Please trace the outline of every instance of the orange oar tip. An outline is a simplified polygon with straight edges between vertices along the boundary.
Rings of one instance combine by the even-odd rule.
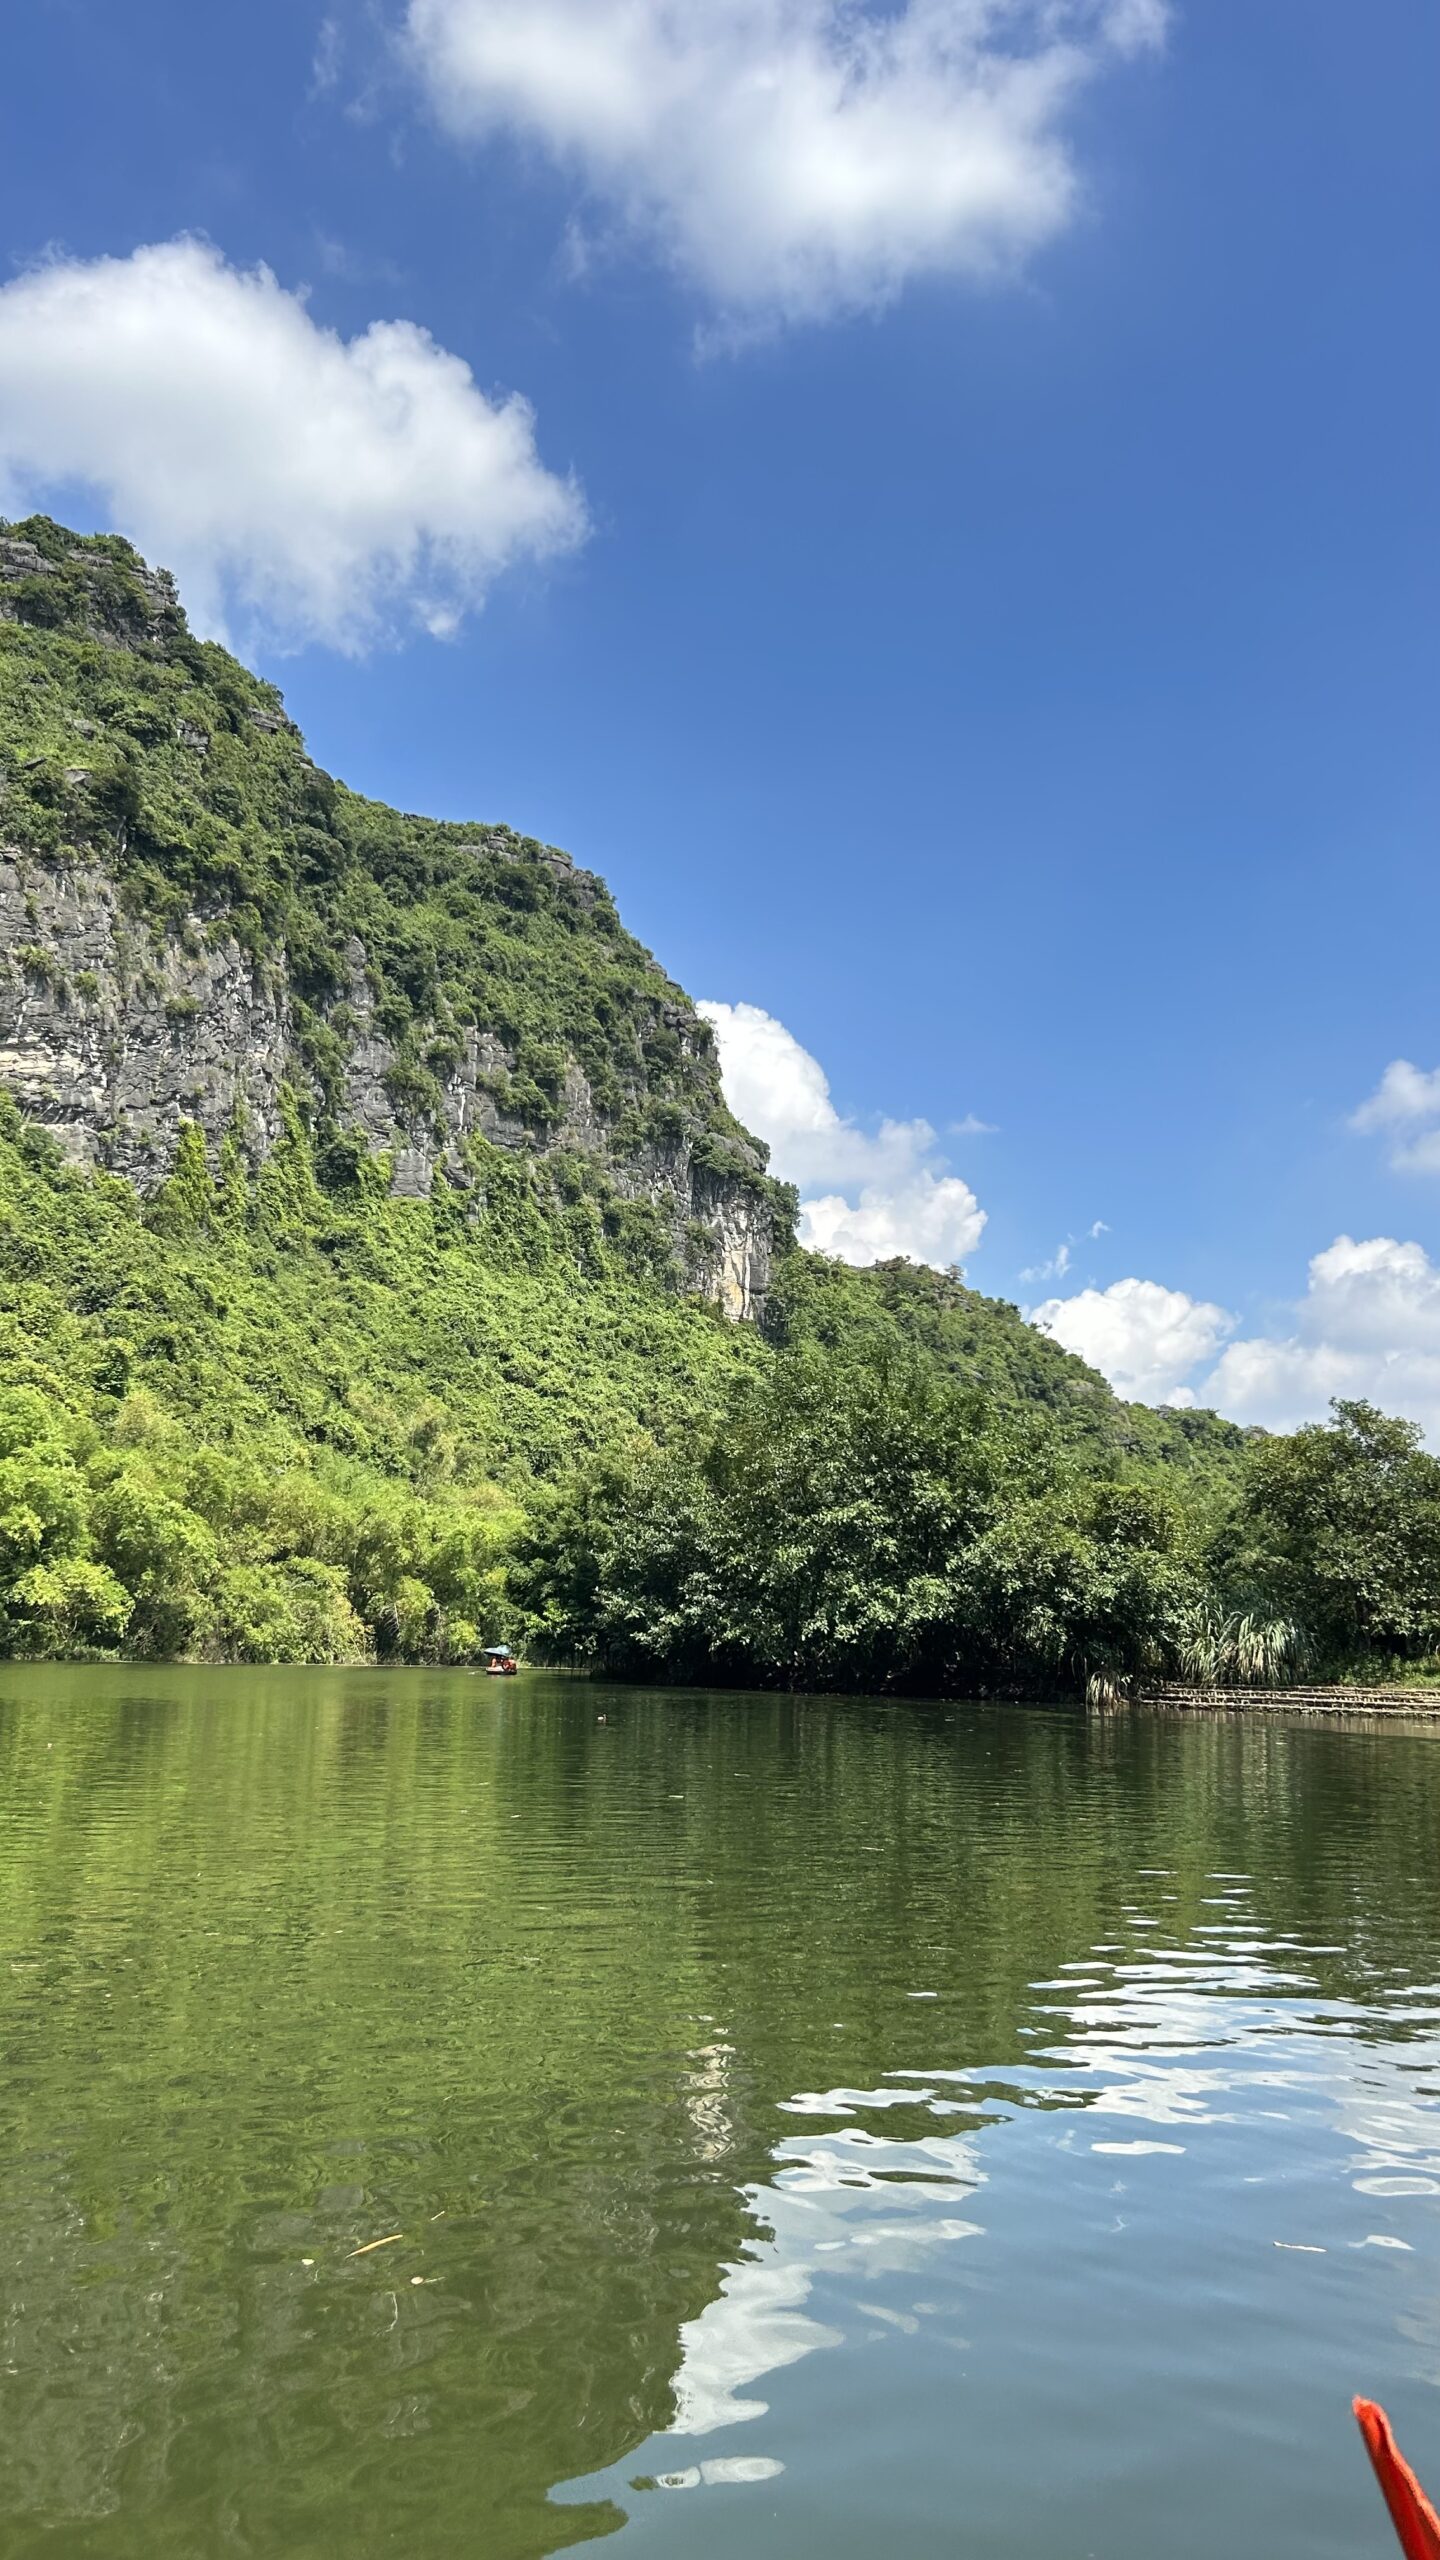
[[[1352,2405],[1406,2560],[1440,2560],[1440,2519],[1417,2478],[1398,2450],[1386,2412],[1377,2404],[1357,2396]]]

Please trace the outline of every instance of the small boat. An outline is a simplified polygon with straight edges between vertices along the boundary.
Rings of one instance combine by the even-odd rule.
[[[485,1648],[485,1665],[486,1675],[492,1677],[507,1677],[518,1675],[519,1665],[511,1648],[502,1645]]]
[[[1440,2560],[1440,2518],[1410,2467],[1399,2453],[1387,2415],[1377,2404],[1359,2398],[1352,2405],[1406,2560]]]

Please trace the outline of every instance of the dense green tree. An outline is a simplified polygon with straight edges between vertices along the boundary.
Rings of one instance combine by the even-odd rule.
[[[126,1634],[135,1606],[123,1584],[104,1565],[71,1556],[50,1564],[35,1564],[10,1582],[0,1614],[0,1627],[14,1652],[42,1657],[67,1658],[80,1651],[112,1649]]]
[[[1248,1458],[1235,1522],[1216,1550],[1216,1573],[1239,1592],[1259,1591],[1303,1628],[1323,1660],[1332,1664],[1375,1655],[1422,1656],[1440,1646],[1440,1461],[1422,1449],[1418,1429],[1361,1401],[1337,1401],[1331,1423],[1256,1442]]]
[[[1121,1682],[1166,1663],[1203,1588],[1178,1506],[1156,1487],[1098,1481],[1085,1473],[1055,1429],[1037,1420],[999,1422],[976,1391],[959,1388],[918,1354],[828,1353],[810,1345],[738,1395],[708,1440],[680,1451],[643,1450],[574,1481],[539,1510],[512,1563],[512,1584],[536,1613],[540,1641],[612,1668],[814,1687],[1035,1688]]]

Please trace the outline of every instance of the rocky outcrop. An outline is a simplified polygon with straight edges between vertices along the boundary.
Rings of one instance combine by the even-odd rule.
[[[168,1170],[182,1122],[196,1120],[217,1143],[240,1104],[259,1150],[271,1144],[280,1126],[279,1092],[288,1064],[288,1011],[284,985],[255,964],[232,938],[210,945],[198,930],[157,942],[123,914],[114,885],[103,871],[83,865],[54,869],[0,853],[0,1075],[29,1116],[49,1127],[73,1162],[112,1168],[148,1188]]]
[[[239,1111],[253,1152],[263,1156],[280,1131],[282,1087],[307,1080],[296,1049],[289,983],[282,958],[255,960],[227,930],[194,918],[162,939],[127,913],[106,871],[79,860],[57,865],[0,851],[0,1076],[28,1116],[47,1127],[76,1165],[103,1166],[150,1190],[168,1173],[183,1124],[197,1123],[214,1152]],[[459,1057],[440,1080],[438,1110],[417,1114],[396,1097],[398,1056],[378,1024],[361,943],[348,949],[350,1034],[341,1114],[374,1154],[389,1154],[396,1193],[425,1197],[439,1168],[464,1183],[464,1140],[475,1135],[512,1152],[587,1154],[601,1164],[616,1195],[650,1202],[664,1219],[691,1284],[737,1321],[759,1321],[769,1285],[772,1211],[761,1189],[696,1164],[687,1137],[617,1159],[610,1130],[577,1063],[567,1065],[557,1119],[542,1138],[502,1108],[511,1058],[496,1034],[468,1028]],[[589,876],[566,865],[575,895],[595,894]]]
[[[688,1164],[675,1168],[676,1178],[670,1193],[673,1202],[687,1180],[692,1190],[691,1216],[711,1232],[715,1250],[702,1284],[706,1293],[732,1321],[762,1321],[770,1276],[773,1216],[768,1200],[746,1187],[715,1183]]]

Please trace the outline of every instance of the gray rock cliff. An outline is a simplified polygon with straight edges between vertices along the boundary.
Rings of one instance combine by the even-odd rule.
[[[233,938],[213,939],[197,916],[161,938],[128,915],[109,873],[81,858],[55,865],[0,848],[0,1075],[29,1117],[49,1128],[73,1163],[116,1171],[149,1192],[167,1175],[183,1124],[198,1123],[214,1153],[239,1110],[252,1152],[263,1156],[280,1132],[282,1087],[309,1081],[293,1045],[290,990],[283,957],[256,962]],[[762,1189],[698,1165],[686,1137],[618,1159],[581,1067],[567,1065],[559,1119],[543,1140],[501,1110],[492,1091],[514,1063],[496,1034],[468,1028],[459,1060],[442,1082],[439,1121],[407,1119],[397,1108],[388,1083],[397,1055],[377,1023],[362,944],[351,944],[348,1004],[356,1025],[345,1070],[344,1116],[375,1154],[389,1154],[396,1193],[425,1197],[438,1167],[462,1184],[469,1178],[461,1147],[472,1134],[519,1154],[578,1153],[598,1159],[618,1197],[653,1203],[669,1230],[689,1285],[738,1322],[762,1318],[770,1275],[773,1210]],[[578,873],[574,887],[583,899],[588,875]]]

